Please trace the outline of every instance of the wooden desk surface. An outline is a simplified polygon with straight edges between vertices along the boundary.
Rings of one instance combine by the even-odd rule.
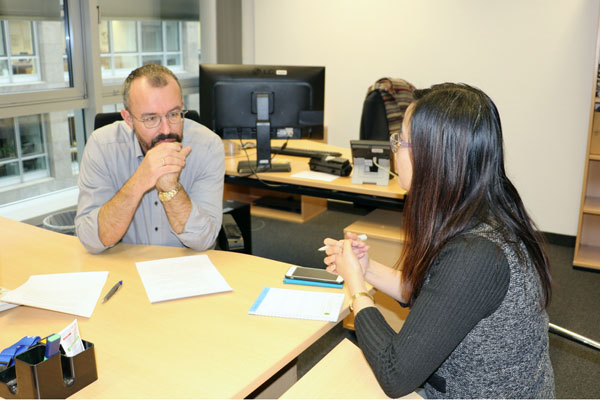
[[[302,171],[310,170],[308,163],[309,159],[304,157],[296,157],[277,154],[274,159],[284,161],[289,161],[292,169],[290,173],[278,172],[267,172],[258,174],[261,178],[269,181],[307,186],[375,196],[400,199],[404,198],[406,191],[399,186],[396,179],[390,179],[388,186],[380,186],[373,184],[365,184],[357,185],[351,183],[351,176],[338,178],[333,181],[329,182],[292,177],[292,175]],[[330,145],[318,142],[307,140],[290,140],[287,145],[291,148],[296,148],[320,150],[331,150],[341,152],[343,157],[352,160],[350,149]],[[237,167],[238,161],[248,160],[246,154],[242,149],[241,152],[234,156],[228,156],[225,161],[226,175],[236,176],[240,176],[237,171]],[[256,154],[255,149],[248,149],[247,152],[250,159],[255,159]],[[279,146],[286,141],[283,140],[273,140],[272,145]]]
[[[139,261],[199,254],[188,249],[168,247],[120,244],[100,255],[86,253],[76,237],[59,234],[0,217],[0,285],[12,289],[22,284],[33,274],[94,271],[110,271],[103,295],[117,280],[123,280],[123,286],[106,304],[99,301],[91,318],[77,317],[82,338],[95,344],[99,379],[73,396],[81,398],[243,398],[267,380],[336,324],[326,322],[255,316],[246,313],[264,286],[284,287],[282,280],[288,264],[233,252],[207,251],[208,256],[234,291],[153,304],[149,302],[135,265]],[[72,315],[28,307],[18,307],[0,313],[0,348],[7,347],[26,335],[46,336],[62,329],[76,317]],[[344,289],[302,287],[302,290],[340,292]],[[348,313],[346,300],[340,319]]]
[[[388,397],[383,391],[377,381],[375,376],[359,348],[347,339],[343,340],[286,392],[280,398],[285,399],[387,399]],[[421,399],[421,396],[414,392],[401,398],[412,399]]]

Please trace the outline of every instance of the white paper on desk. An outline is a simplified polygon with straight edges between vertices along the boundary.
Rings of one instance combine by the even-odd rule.
[[[89,318],[92,314],[108,277],[108,271],[101,271],[97,272],[87,272],[33,275],[22,285],[3,296],[2,301],[71,314]]]
[[[330,182],[338,178],[340,176],[314,171],[309,171],[305,170],[291,175],[293,177],[298,178],[315,180],[324,181]]]
[[[0,312],[14,308],[20,306],[17,304],[8,303],[1,301],[3,295],[9,292],[8,289],[7,289],[0,287]]]
[[[342,305],[344,301],[344,293],[319,292],[265,287],[257,299],[248,312],[251,315],[256,315],[280,317],[337,322]]]
[[[149,299],[151,303],[220,292],[232,291],[232,289],[212,263],[207,255],[198,255],[155,260],[135,263]]]

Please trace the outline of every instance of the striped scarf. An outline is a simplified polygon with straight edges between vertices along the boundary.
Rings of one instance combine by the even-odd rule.
[[[401,131],[402,123],[406,109],[410,103],[414,100],[412,93],[415,88],[412,84],[402,79],[396,78],[386,78],[378,79],[367,91],[367,96],[375,90],[379,91],[384,103],[388,124],[390,134]]]

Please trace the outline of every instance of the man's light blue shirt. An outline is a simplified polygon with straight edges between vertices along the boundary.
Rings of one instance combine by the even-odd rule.
[[[191,200],[192,205],[189,217],[181,234],[175,233],[171,227],[156,189],[149,190],[143,197],[135,213],[132,221],[121,241],[125,243],[186,247],[202,251],[213,247],[222,224],[222,203],[225,167],[224,162],[224,148],[220,138],[207,128],[193,121],[185,119],[182,145],[193,147],[180,176],[179,181]],[[86,145],[80,167],[78,208],[75,220],[76,233],[84,247],[92,253],[99,253],[107,248],[100,240],[98,232],[98,215],[100,208],[116,194],[137,169],[143,160],[144,155],[135,134],[125,122],[119,121],[98,129],[93,132]]]

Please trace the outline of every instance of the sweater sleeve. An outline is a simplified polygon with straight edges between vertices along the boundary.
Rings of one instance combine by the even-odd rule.
[[[400,332],[394,332],[377,309],[373,307],[364,308],[355,317],[355,328],[359,344],[379,383],[386,394],[393,398],[403,396],[415,390],[431,376],[479,321],[493,313],[501,303],[508,289],[510,278],[510,271],[506,258],[496,244],[484,238],[462,236],[451,241],[442,251],[430,268],[428,281],[424,284]]]

